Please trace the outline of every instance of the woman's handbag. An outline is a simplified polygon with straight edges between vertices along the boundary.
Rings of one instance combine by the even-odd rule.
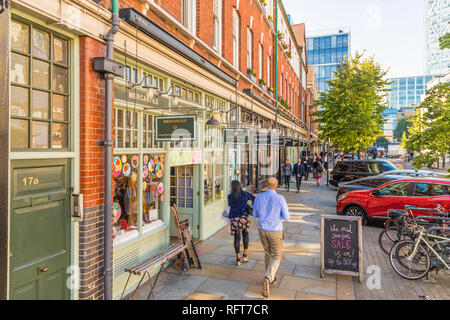
[[[253,205],[252,198],[248,195],[250,194],[246,193],[247,205],[244,214],[246,216],[251,216],[253,213]]]
[[[227,221],[228,222],[230,222],[229,213],[230,215],[230,206],[227,206],[223,212],[221,218]]]

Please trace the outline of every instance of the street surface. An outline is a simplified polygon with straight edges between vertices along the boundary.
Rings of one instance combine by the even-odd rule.
[[[365,282],[371,274],[364,274],[364,281],[361,285],[355,277],[336,275],[327,275],[322,279],[319,274],[320,262],[320,214],[336,215],[335,188],[326,186],[325,176],[319,188],[311,179],[302,183],[302,189],[300,194],[295,193],[295,184],[292,180],[289,194],[281,187],[278,192],[287,199],[292,219],[284,224],[285,234],[285,243],[282,262],[277,273],[278,282],[270,291],[270,299],[330,300],[413,299],[450,299],[450,277],[442,273],[437,275],[433,272],[431,280],[410,281],[402,278],[394,272],[386,255],[378,247],[378,235],[381,230],[380,224],[363,227],[364,270],[373,265],[380,267],[380,289],[369,289]],[[198,249],[203,269],[187,271],[182,275],[171,266],[162,272],[155,291],[155,299],[192,299],[197,300],[220,299],[264,299],[261,295],[261,283],[264,276],[264,252],[259,240],[256,220],[252,219],[250,232],[249,261],[238,267],[234,265],[236,259],[228,226],[223,228],[213,236],[199,244]],[[133,299],[146,299],[151,285],[147,282],[136,293]]]

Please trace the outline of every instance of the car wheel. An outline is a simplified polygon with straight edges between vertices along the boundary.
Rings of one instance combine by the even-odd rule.
[[[351,206],[347,208],[344,213],[345,216],[351,216],[362,217],[362,225],[366,225],[368,224],[368,220],[366,214],[362,208],[358,206]]]

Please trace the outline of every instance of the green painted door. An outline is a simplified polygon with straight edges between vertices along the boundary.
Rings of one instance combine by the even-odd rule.
[[[65,273],[70,263],[70,179],[70,160],[48,160],[29,160],[11,161],[11,189],[10,284],[10,299],[38,300],[43,299],[70,299],[70,291],[66,284],[69,274]]]

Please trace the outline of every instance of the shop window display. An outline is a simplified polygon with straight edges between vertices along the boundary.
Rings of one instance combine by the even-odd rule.
[[[142,158],[142,164],[139,163],[139,155],[135,154],[129,154],[127,155],[116,155],[113,159],[113,180],[114,196],[113,211],[114,235],[122,234],[128,231],[138,230],[138,226],[139,216],[142,215],[142,219],[143,225],[152,223],[152,221],[160,219],[160,204],[164,199],[163,195],[164,187],[162,180],[164,172],[164,162],[165,158],[164,154],[144,154]],[[142,170],[142,186],[138,187],[138,170]],[[142,209],[139,208],[139,192],[142,192]]]

